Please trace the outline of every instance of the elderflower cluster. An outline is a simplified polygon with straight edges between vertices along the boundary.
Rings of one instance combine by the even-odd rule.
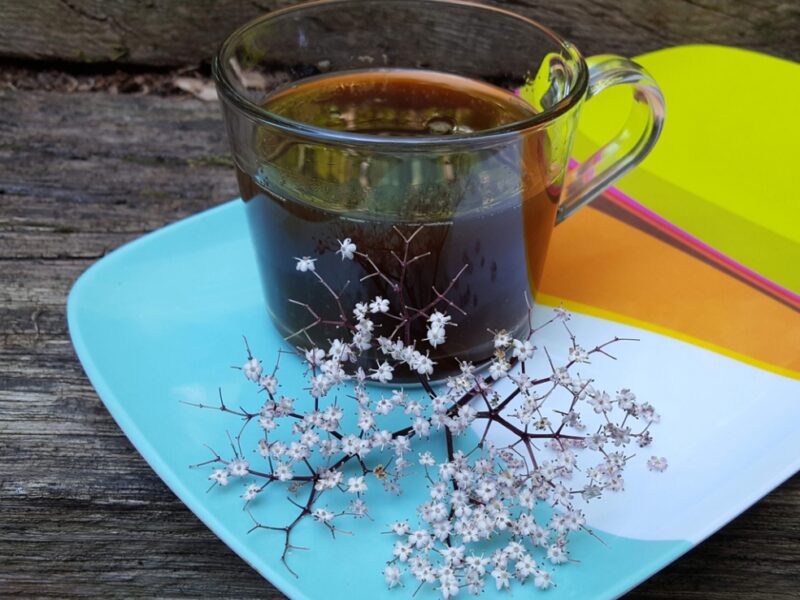
[[[283,389],[277,363],[270,373],[250,352],[240,371],[264,395],[251,409],[243,399],[233,409],[220,400],[219,410],[245,421],[231,445],[232,457],[216,454],[210,461],[212,486],[226,486],[236,479],[244,484],[242,498],[249,510],[269,486],[289,485],[299,516],[288,525],[262,524],[253,512],[254,529],[281,530],[286,540],[282,558],[287,567],[293,529],[304,516],[335,533],[343,519],[369,516],[370,491],[377,486],[397,495],[407,485],[427,486],[430,494],[414,513],[388,526],[395,540],[382,575],[389,589],[408,583],[431,586],[446,600],[464,593],[478,595],[488,586],[500,590],[528,582],[543,591],[553,585],[552,568],[569,561],[569,536],[588,527],[576,500],[591,501],[624,489],[624,471],[632,455],[625,450],[630,444],[645,448],[652,443],[651,426],[660,422],[655,408],[625,388],[611,395],[577,372],[618,339],[584,350],[567,327],[568,313],[559,309],[545,326],[563,326],[569,342],[562,350],[566,360],[556,364],[547,353],[551,370],[533,377],[529,362],[536,354],[533,326],[521,336],[505,331],[492,332],[495,354],[483,369],[463,361],[460,371],[434,387],[429,381],[436,369],[429,351],[447,343],[447,328],[457,326],[442,294],[425,310],[407,311],[400,293],[396,299],[375,295],[355,304],[341,319],[344,334],[322,347],[312,346],[296,351],[308,378],[305,389]],[[252,423],[257,429],[257,467],[245,458],[243,434]],[[390,387],[398,367],[418,374],[422,386],[413,390],[400,386]],[[424,319],[426,336],[419,340],[402,339],[400,333],[410,318]],[[296,270],[310,273],[331,293],[309,256],[297,259]],[[344,261],[361,256],[353,239],[340,240],[338,253]],[[653,456],[646,463],[651,472],[667,469],[666,458]],[[490,433],[511,434],[513,442],[503,447],[493,445]],[[447,453],[436,453],[428,439],[446,438]],[[378,318],[389,317],[397,326],[385,332]],[[500,394],[495,383],[503,379],[510,391]],[[377,357],[371,367],[363,367],[367,355]]]

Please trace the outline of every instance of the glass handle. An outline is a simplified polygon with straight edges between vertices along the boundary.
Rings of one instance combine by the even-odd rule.
[[[635,166],[650,152],[660,135],[663,125],[665,113],[664,98],[656,83],[645,69],[629,59],[611,55],[602,55],[589,58],[587,62],[589,69],[589,81],[586,99],[589,100],[609,87],[620,85],[632,85],[634,102],[627,120],[621,131],[610,141],[584,162],[567,172],[565,188],[559,208],[557,223],[561,222],[590,201],[620,177]]]

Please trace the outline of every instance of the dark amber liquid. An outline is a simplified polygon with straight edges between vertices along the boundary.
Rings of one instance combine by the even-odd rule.
[[[520,135],[490,146],[389,150],[314,142],[279,132],[261,132],[253,142],[262,165],[252,176],[237,168],[271,317],[285,337],[308,325],[310,313],[287,300],[309,303],[324,318],[337,319],[336,303],[309,273],[296,272],[294,256],[317,258],[316,269],[341,296],[346,308],[377,295],[390,299],[396,312],[398,295],[379,276],[360,282],[373,269],[365,260],[343,261],[335,253],[340,239],[351,238],[392,281],[402,282],[402,300],[411,307],[424,308],[466,266],[447,298],[467,312],[466,316],[442,304],[457,326],[447,328],[447,343],[435,349],[420,340],[426,336],[424,318],[400,335],[418,341],[417,348],[437,362],[436,375],[444,376],[458,368],[455,358],[481,363],[493,354],[491,329],[520,333],[528,324],[528,302],[536,290],[556,209],[555,193],[545,183],[547,145],[539,133]],[[376,70],[324,76],[305,81],[271,96],[264,106],[273,113],[328,129],[386,136],[443,136],[488,130],[533,116],[534,110],[514,94],[484,83],[452,75],[411,70]],[[413,240],[411,255],[430,253],[403,272],[394,254],[402,254],[404,245],[394,226],[408,236],[422,224],[424,229]],[[348,331],[319,325],[308,332],[314,342],[322,346],[335,337],[350,337]],[[376,317],[376,336],[390,334],[396,321]],[[292,340],[303,347],[311,345],[303,336]],[[396,372],[396,379],[413,377]]]

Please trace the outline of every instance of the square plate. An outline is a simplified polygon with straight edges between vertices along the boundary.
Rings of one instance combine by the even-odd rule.
[[[647,473],[640,455],[626,471],[626,492],[587,506],[588,521],[606,545],[581,532],[570,540],[570,555],[577,561],[554,569],[555,589],[548,592],[550,598],[613,598],[632,588],[721,527],[800,468],[800,388],[798,381],[797,307],[762,290],[662,233],[620,204],[605,199],[558,228],[545,285],[545,303],[564,303],[575,312],[571,325],[584,345],[619,336],[640,338],[640,343],[616,347],[617,361],[600,361],[592,366],[609,390],[630,387],[657,407],[662,416],[650,454],[668,456],[671,467],[663,474]],[[229,404],[251,400],[256,392],[231,365],[244,363],[243,334],[266,365],[284,343],[267,320],[242,202],[234,201],[144,236],[100,260],[82,275],[69,294],[68,325],[79,358],[105,405],[140,453],[183,502],[234,551],[291,598],[409,598],[415,586],[387,592],[381,572],[391,553],[392,538],[379,534],[396,518],[414,515],[414,508],[428,491],[422,487],[370,503],[372,520],[357,521],[335,540],[319,524],[303,522],[294,543],[310,550],[292,552],[288,560],[300,577],[293,577],[279,561],[284,541],[278,532],[247,533],[253,522],[241,508],[241,487],[235,484],[206,494],[208,470],[187,468],[209,457],[203,445],[226,448],[225,426],[235,430],[238,424],[215,411],[202,411],[181,402],[215,404],[221,388]],[[559,274],[566,268],[595,270],[595,279],[624,282],[648,267],[649,259],[678,266],[661,275],[676,293],[664,299],[659,280],[638,280],[637,302],[609,292],[607,285],[570,288],[572,279]],[[260,496],[253,508],[260,520],[283,524],[294,509],[279,492]],[[281,383],[286,388],[302,385],[300,363],[281,360]],[[578,236],[596,251],[592,258],[568,257],[569,236]],[[744,320],[770,339],[768,344],[726,331],[739,329]],[[718,326],[732,302],[740,318]],[[485,597],[510,597],[487,586]],[[537,319],[545,319],[551,308],[537,307]],[[440,597],[426,588],[416,598]],[[724,302],[703,287],[725,292]],[[536,344],[562,343],[545,335]],[[775,347],[791,349],[788,354],[770,354]],[[384,493],[370,490],[368,500]]]

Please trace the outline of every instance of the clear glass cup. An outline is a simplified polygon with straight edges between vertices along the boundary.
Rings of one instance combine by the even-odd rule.
[[[574,46],[529,18],[494,7],[452,0],[332,0],[293,6],[252,21],[231,35],[216,55],[213,67],[271,318],[282,334],[301,347],[351,335],[337,320],[337,301],[313,278],[295,268],[295,257],[309,256],[344,306],[380,295],[391,299],[399,293],[404,303],[427,312],[445,289],[453,324],[445,345],[424,348],[438,364],[438,376],[457,369],[456,359],[483,362],[494,354],[491,331],[505,330],[515,336],[528,326],[530,300],[536,296],[552,228],[639,162],[657,141],[664,119],[664,100],[656,84],[642,67],[623,57],[601,56],[585,60]],[[373,70],[425,70],[438,83],[457,76],[487,86],[524,104],[517,115],[488,128],[463,127],[423,105],[411,110],[401,118],[426,124],[425,135],[381,134],[351,125],[339,106],[331,106],[330,114],[275,109],[274,99],[318,78]],[[570,152],[582,104],[610,86],[627,85],[632,90],[630,117],[618,135],[581,166],[569,169]],[[335,252],[346,237],[371,256],[375,265],[360,258],[345,262]],[[407,343],[427,336],[423,315],[396,334]],[[411,269],[402,269],[397,259],[419,227],[410,247],[413,255],[428,253]],[[392,332],[394,322],[376,315],[376,335]],[[305,330],[311,317],[306,305],[330,322]],[[366,278],[378,266],[385,276]]]

